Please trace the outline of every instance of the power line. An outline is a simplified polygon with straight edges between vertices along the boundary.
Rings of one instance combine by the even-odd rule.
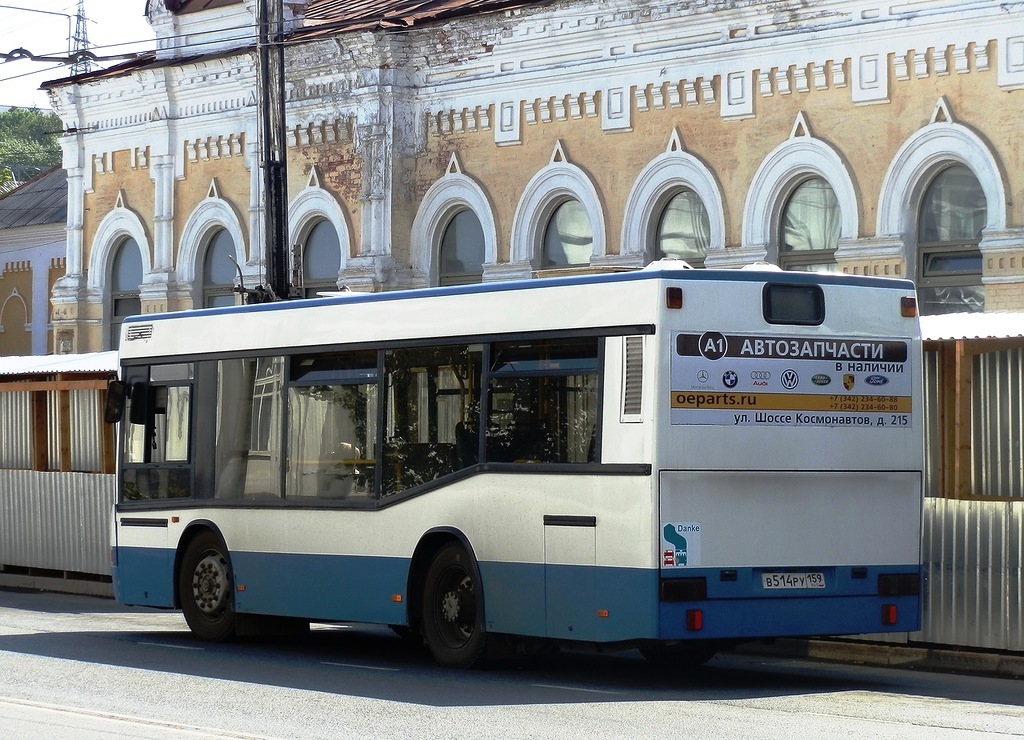
[[[23,48],[15,49],[7,53],[0,52],[0,66],[5,63],[26,60],[37,62],[56,62],[55,66],[0,78],[0,83],[31,76],[43,74],[71,65],[71,77],[80,74],[76,70],[77,65],[98,65],[105,62],[129,61],[157,52],[153,49],[144,51],[104,55],[97,52],[145,43],[152,43],[153,39],[138,39],[96,46],[69,53],[65,56],[57,54],[35,54]],[[238,43],[238,47],[231,49],[217,48],[219,52],[227,53],[238,52],[247,47],[256,48],[261,24],[257,23],[234,26],[207,31],[178,34],[160,37],[163,42],[187,39],[191,42],[179,48],[179,52],[186,56],[200,56],[205,48],[221,47],[225,44]],[[283,39],[276,44],[281,48],[317,42],[318,37],[294,39]],[[379,28],[374,31],[384,35],[405,34],[414,29],[402,28]],[[69,18],[75,17],[62,13],[54,13],[6,5],[0,7],[59,15]],[[205,36],[217,36],[207,41],[201,39]],[[74,36],[86,36],[83,23],[83,33]],[[341,28],[336,32],[343,34],[346,29]],[[233,36],[223,36],[227,33],[239,33]],[[73,38],[69,36],[69,45]]]
[[[0,82],[4,82],[47,73],[48,72],[60,69],[67,64],[63,62],[47,68],[34,70],[30,72],[26,72],[6,77],[0,77]]]

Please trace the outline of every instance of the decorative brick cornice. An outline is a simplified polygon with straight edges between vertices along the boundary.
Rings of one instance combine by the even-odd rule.
[[[356,120],[354,115],[342,118],[312,120],[294,125],[290,128],[288,146],[295,147],[353,143]]]
[[[200,138],[184,142],[184,154],[187,160],[191,162],[205,161],[245,156],[245,134],[233,133],[220,136]]]

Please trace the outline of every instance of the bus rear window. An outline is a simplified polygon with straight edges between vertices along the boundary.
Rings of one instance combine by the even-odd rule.
[[[819,325],[823,323],[825,314],[823,292],[819,285],[766,284],[763,290],[762,300],[764,320],[772,324]]]

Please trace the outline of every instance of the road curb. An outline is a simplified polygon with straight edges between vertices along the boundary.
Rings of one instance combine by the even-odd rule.
[[[1024,654],[987,652],[946,647],[880,644],[852,641],[815,639],[811,640],[786,638],[767,643],[753,643],[741,646],[737,651],[742,653],[807,658],[819,660],[910,669],[917,669],[955,673],[989,674],[1024,679]]]
[[[0,572],[0,588],[8,588],[91,596],[113,598],[113,585],[108,581],[94,581],[32,575],[25,575]]]

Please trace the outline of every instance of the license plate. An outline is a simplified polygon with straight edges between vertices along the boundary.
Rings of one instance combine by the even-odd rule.
[[[825,589],[825,580],[822,572],[791,572],[787,573],[761,573],[762,587],[767,590],[786,589]]]

